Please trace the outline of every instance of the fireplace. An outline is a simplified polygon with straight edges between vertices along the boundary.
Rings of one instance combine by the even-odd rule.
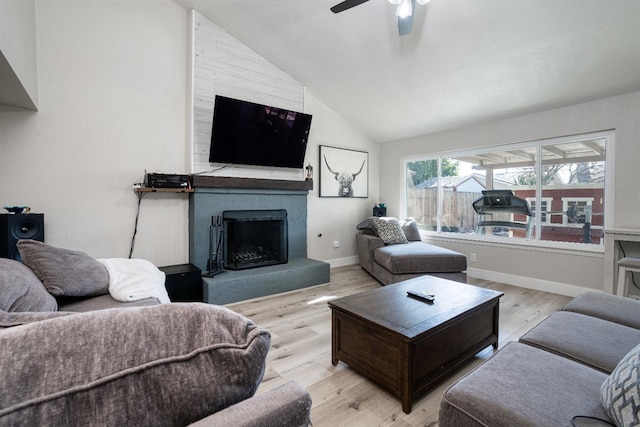
[[[224,265],[227,270],[240,270],[279,264],[285,264],[288,260],[288,239],[287,210],[281,209],[279,210],[236,210],[223,212],[224,246]]]
[[[189,261],[203,271],[208,271],[212,251],[217,256],[216,265],[222,265],[224,261],[224,245],[221,230],[215,229],[215,245],[212,245],[212,224],[221,227],[224,212],[239,211],[247,211],[253,214],[259,210],[284,211],[286,215],[286,250],[281,250],[285,255],[280,264],[266,266],[259,268],[245,268],[241,270],[232,270],[224,265],[224,273],[203,277],[203,298],[205,302],[221,305],[290,291],[329,282],[330,278],[330,267],[328,263],[307,258],[307,206],[308,190],[302,189],[280,188],[280,182],[265,180],[269,183],[274,183],[274,187],[267,188],[261,187],[255,188],[245,185],[242,179],[225,180],[223,187],[206,180],[215,178],[194,175],[194,192],[189,195]],[[238,187],[234,186],[237,180],[241,180]],[[216,222],[212,223],[212,217],[216,217]]]

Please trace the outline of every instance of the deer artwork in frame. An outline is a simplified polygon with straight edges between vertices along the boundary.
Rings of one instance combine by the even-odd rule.
[[[363,151],[320,145],[319,150],[320,157],[319,161],[320,170],[319,197],[333,197],[364,198],[368,198],[368,153]]]

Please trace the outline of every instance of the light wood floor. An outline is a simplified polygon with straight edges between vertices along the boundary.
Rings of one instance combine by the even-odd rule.
[[[266,372],[258,393],[265,391],[290,380],[296,380],[308,390],[313,399],[312,418],[314,427],[359,426],[437,426],[439,402],[442,394],[449,385],[493,354],[492,346],[485,349],[456,373],[413,404],[412,413],[406,414],[402,411],[400,401],[352,370],[341,361],[336,367],[331,364],[331,315],[327,300],[379,287],[379,283],[358,266],[358,265],[331,269],[331,283],[288,293],[227,305],[233,310],[244,315],[272,333],[272,347],[268,356]],[[469,278],[468,283],[505,292],[500,303],[499,346],[515,340],[551,313],[559,309],[571,299],[567,297],[493,282]]]

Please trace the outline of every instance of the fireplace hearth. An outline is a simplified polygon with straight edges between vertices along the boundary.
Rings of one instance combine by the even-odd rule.
[[[251,210],[223,211],[224,239],[224,265],[226,269],[239,270],[288,263],[288,247],[287,210]]]

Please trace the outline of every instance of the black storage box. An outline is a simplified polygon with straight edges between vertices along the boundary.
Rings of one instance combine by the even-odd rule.
[[[165,273],[166,277],[165,286],[167,290],[169,297],[172,302],[203,302],[203,287],[201,270],[193,264],[181,264],[168,266],[158,268]]]

